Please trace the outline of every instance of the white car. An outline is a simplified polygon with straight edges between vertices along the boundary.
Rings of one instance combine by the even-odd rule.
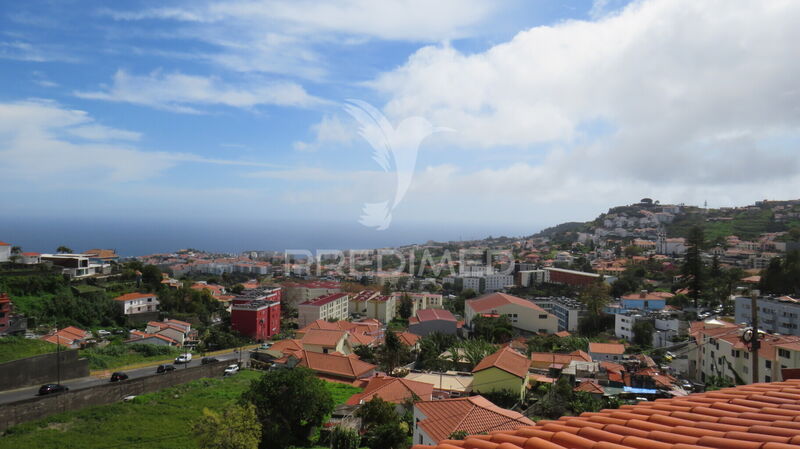
[[[227,366],[224,372],[224,376],[226,376],[234,374],[238,372],[239,370],[239,366],[235,364],[234,364]]]
[[[107,337],[111,335],[111,332],[104,330],[99,330],[96,332],[98,336],[103,337]]]
[[[186,353],[179,355],[175,360],[176,365],[177,364],[188,363],[192,360],[192,354],[188,353]]]

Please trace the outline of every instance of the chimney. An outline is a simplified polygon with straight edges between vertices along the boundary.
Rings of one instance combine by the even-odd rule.
[[[641,290],[640,293],[640,298],[645,298],[647,296],[648,292],[648,290]]]

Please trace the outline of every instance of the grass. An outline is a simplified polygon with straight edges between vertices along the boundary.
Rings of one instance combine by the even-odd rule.
[[[100,370],[117,368],[149,362],[162,361],[174,358],[182,352],[178,349],[173,347],[138,344],[118,344],[116,345],[111,345],[101,348],[91,348],[80,351],[80,357],[86,357],[89,361],[89,366],[91,370]]]
[[[238,399],[249,386],[251,381],[261,377],[261,372],[243,369],[239,374],[226,378],[202,379],[160,391],[139,396],[132,401],[87,408],[79,411],[61,413],[41,420],[23,424],[12,428],[0,440],[0,449],[146,449],[193,449],[198,447],[190,428],[193,421],[201,416],[203,408],[219,411]],[[349,385],[327,382],[326,385],[332,393],[337,404],[342,403],[353,394],[362,390]]]
[[[56,351],[56,345],[45,341],[33,339],[28,339],[21,337],[4,337],[0,339],[0,363],[6,362]]]

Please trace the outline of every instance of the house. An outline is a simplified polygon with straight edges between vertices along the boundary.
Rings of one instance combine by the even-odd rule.
[[[277,301],[253,299],[255,300],[242,300],[234,299],[231,309],[231,327],[238,332],[255,340],[262,341],[269,339],[280,333],[281,304]]]
[[[175,320],[165,320],[161,322],[155,321],[148,322],[145,331],[146,334],[154,334],[163,336],[175,341],[179,345],[183,346],[190,337],[191,329],[191,324],[183,321]]]
[[[625,347],[623,344],[609,343],[593,343],[589,343],[589,354],[594,361],[617,361],[622,360],[625,351]]]
[[[136,292],[122,295],[113,299],[123,308],[123,314],[127,316],[150,312],[157,312],[158,310],[159,302],[156,294],[152,293],[140,293]]]
[[[436,332],[444,334],[455,335],[458,328],[456,319],[451,312],[445,309],[424,309],[417,312],[416,316],[409,319],[408,332],[421,336],[426,336],[432,333]]]
[[[317,373],[318,377],[334,381],[351,383],[359,379],[368,378],[373,376],[377,367],[376,366],[360,360],[354,355],[348,356],[333,354],[318,353],[304,350],[297,354],[289,357],[292,358],[299,358],[298,366],[302,366],[308,368]]]
[[[503,293],[493,293],[479,298],[466,301],[465,312],[465,320],[468,326],[476,316],[486,314],[507,316],[511,322],[513,327],[530,332],[552,334],[559,331],[559,321],[557,317],[549,313],[531,301]]]
[[[649,292],[645,290],[640,291],[642,292],[622,296],[620,299],[621,304],[624,309],[634,309],[646,311],[657,310],[662,310],[666,305],[666,300],[674,295],[670,293],[662,292]]]
[[[565,416],[557,421],[543,420],[533,425],[519,425],[511,431],[484,423],[465,430],[473,435],[459,441],[448,440],[450,427],[442,425],[430,431],[435,434],[418,438],[416,429],[413,449],[495,448],[508,449],[565,449],[582,448],[607,449],[618,448],[679,449],[717,448],[738,449],[790,449],[800,447],[800,433],[797,428],[799,379],[782,382],[760,383],[653,401],[643,401],[635,405],[624,405],[619,409],[604,409],[594,413],[583,413],[579,416]],[[439,414],[462,416],[456,410]],[[422,425],[422,419],[416,425]]]
[[[40,338],[41,340],[71,348],[79,348],[83,342],[90,338],[90,334],[88,331],[72,326],[54,331]]]
[[[298,304],[298,326],[302,328],[316,320],[344,320],[348,318],[349,293],[334,293],[321,296],[315,299]]]
[[[418,348],[418,343],[421,337],[419,335],[404,331],[405,332],[396,332],[397,337],[401,340],[401,342],[408,346],[413,350]]]
[[[405,379],[417,381],[430,384],[434,387],[433,394],[435,398],[446,398],[468,396],[472,389],[472,385],[474,378],[472,374],[454,371],[448,371],[440,373],[434,372],[413,372],[405,376]]]
[[[412,316],[416,315],[419,310],[434,308],[443,308],[443,296],[440,294],[424,292],[394,292],[392,295],[397,305],[399,305],[403,296],[408,296],[412,302],[412,309],[411,314]]]
[[[36,252],[24,252],[20,254],[21,257],[20,262],[24,264],[32,265],[41,263],[41,254]]]
[[[579,382],[578,386],[573,388],[573,392],[583,392],[588,393],[598,399],[604,396],[605,392],[604,388],[600,385],[594,380],[587,380]]]
[[[369,382],[363,392],[355,394],[348,399],[346,404],[351,405],[356,405],[368,402],[375,397],[379,397],[385,401],[394,403],[401,404],[407,400],[414,400],[431,401],[433,398],[433,385],[429,383],[421,382],[408,379],[384,376],[377,376],[369,379]]]
[[[534,352],[530,354],[531,363],[530,370],[546,371],[555,370],[559,371],[568,366],[574,361],[585,362],[592,362],[591,356],[587,353],[581,350],[577,350],[566,354],[560,353],[538,352]]]
[[[523,355],[508,347],[504,347],[486,357],[472,369],[474,378],[471,390],[478,393],[508,390],[518,393],[521,399],[525,391],[527,384],[529,367],[531,363],[529,359]]]
[[[481,396],[470,396],[470,397],[418,402],[414,405],[414,428],[413,443],[419,444],[433,445],[440,441],[447,440],[454,432],[463,431],[470,433],[485,433],[497,431],[507,431],[535,425],[534,422],[517,412],[500,408]],[[482,448],[487,448],[495,446],[476,445],[469,447]],[[534,448],[537,446],[528,446]]]
[[[11,244],[0,241],[0,262],[6,262],[10,260],[11,254],[11,250],[12,246]]]
[[[348,338],[350,334],[346,331],[342,330],[310,329],[304,334],[300,340],[301,345],[305,351],[328,354],[329,353],[337,353],[343,355],[349,355],[353,352]]]
[[[125,344],[148,344],[164,346],[180,346],[181,344],[179,341],[167,336],[166,333],[151,333],[135,330],[130,332],[129,339],[124,341]]]
[[[82,253],[89,257],[91,262],[103,263],[119,262],[119,257],[113,249],[91,249]]]

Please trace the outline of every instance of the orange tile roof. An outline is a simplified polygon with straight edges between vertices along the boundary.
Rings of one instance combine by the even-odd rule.
[[[363,392],[355,394],[349,398],[346,404],[351,405],[357,405],[361,403],[370,401],[373,397],[377,396],[386,401],[394,403],[402,403],[407,399],[411,399],[415,396],[421,400],[426,401],[432,400],[433,385],[428,383],[401,378],[381,376],[377,376],[369,379],[369,382]]]
[[[365,333],[358,332],[354,332],[349,334],[349,339],[351,343],[351,346],[362,345],[371,345],[377,341],[377,337],[373,335],[369,335]]]
[[[589,343],[589,353],[604,354],[615,354],[620,355],[624,354],[625,350],[625,346],[623,344],[609,343]]]
[[[591,393],[596,394],[605,394],[604,389],[596,381],[592,380],[587,380],[589,381],[584,381],[574,388],[573,391],[578,391]]]
[[[119,301],[125,301],[154,297],[158,295],[151,293],[143,293],[133,292],[135,293],[130,293],[122,295],[118,297],[114,298],[114,300]]]
[[[635,405],[624,405],[617,409],[605,409],[598,412],[587,412],[577,416],[563,416],[558,421],[542,420],[532,426],[518,426],[515,430],[469,429],[474,433],[489,431],[488,435],[471,436],[462,441],[439,440],[437,449],[565,449],[570,448],[615,449],[635,448],[650,449],[695,449],[712,448],[735,449],[800,449],[800,379],[781,382],[752,384],[681,397],[641,402]],[[414,445],[411,449],[425,449],[431,446]]]
[[[469,433],[480,433],[485,431],[502,430],[510,431],[518,428],[534,425],[533,421],[516,412],[498,407],[481,396],[471,396],[472,397],[419,402],[414,405],[426,417],[417,423],[428,436],[438,441],[446,438],[455,431],[465,431]],[[479,449],[494,449],[494,445],[485,447]]]
[[[565,354],[558,353],[540,352],[531,353],[530,357],[532,364],[539,368],[545,368],[552,364],[560,364],[565,366],[570,364],[573,360],[576,361],[591,362],[592,360],[590,355],[583,351],[574,351],[573,353]]]
[[[415,346],[421,337],[415,334],[409,332],[400,332],[396,333],[397,337],[405,344],[408,346]]]
[[[355,379],[375,369],[376,366],[362,361],[356,358],[338,355],[301,351],[299,366],[307,367],[320,374],[337,376]]]
[[[301,343],[304,345],[311,345],[327,347],[336,347],[339,341],[348,337],[348,332],[341,330],[315,329],[310,329],[302,336]]]
[[[489,311],[508,304],[514,304],[535,310],[542,313],[546,313],[546,311],[539,306],[530,301],[510,295],[502,293],[492,293],[476,299],[466,301],[466,304],[475,311],[479,313]]]
[[[508,347],[503,347],[494,353],[484,358],[472,371],[473,373],[494,367],[500,369],[518,377],[523,378],[527,375],[531,360]]]
[[[418,322],[424,322],[436,320],[452,321],[453,322],[457,321],[451,312],[445,309],[438,309],[433,308],[427,309],[419,310],[416,315]]]

